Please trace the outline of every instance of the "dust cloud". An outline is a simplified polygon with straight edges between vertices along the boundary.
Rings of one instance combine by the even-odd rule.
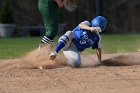
[[[57,60],[52,61],[48,59],[50,52],[52,51],[50,47],[52,46],[48,46],[46,45],[39,49],[36,49],[28,53],[24,56],[19,58],[11,59],[0,60],[0,70],[15,69],[34,69],[41,68],[39,69],[46,68],[50,68],[63,67],[63,66],[67,64],[65,63],[66,61],[64,57],[64,56],[57,55],[59,56],[55,59]]]
[[[140,52],[137,52],[135,53],[123,54],[113,57],[106,59],[102,61],[103,65],[112,66],[129,66],[136,65],[140,65]]]
[[[47,46],[47,45],[43,47],[39,50],[40,49],[36,49],[28,53],[24,56],[19,58],[11,59],[0,60],[0,70],[17,69],[47,69],[45,68],[49,69],[54,68],[63,67],[67,65],[66,62],[66,60],[63,54],[57,56],[57,58],[53,61],[49,60],[48,58],[51,51],[52,51],[51,46]],[[112,66],[127,66],[136,65],[140,65],[140,52],[136,52],[138,53],[134,53],[128,54],[118,55],[114,57],[111,57],[110,55],[107,56],[110,56],[109,58],[103,60],[101,64],[101,65]],[[94,56],[96,55],[81,55],[82,62],[81,63],[81,67],[93,67],[98,65],[101,63],[98,63],[97,57]]]

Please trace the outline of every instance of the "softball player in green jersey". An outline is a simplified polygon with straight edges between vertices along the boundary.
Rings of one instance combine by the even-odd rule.
[[[43,19],[45,30],[45,34],[41,41],[41,42],[40,46],[46,44],[52,44],[53,40],[57,34],[58,30],[58,24],[57,11],[57,7],[63,7],[70,12],[73,12],[76,8],[77,7],[74,3],[73,4],[74,0],[39,0],[38,5],[38,7]]]

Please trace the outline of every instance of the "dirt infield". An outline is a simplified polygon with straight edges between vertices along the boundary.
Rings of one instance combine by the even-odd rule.
[[[107,54],[103,55],[103,59],[104,59],[102,64],[99,64],[97,60],[96,55],[82,55],[82,63],[81,68],[72,68],[67,66],[65,57],[63,55],[59,55],[55,61],[51,61],[47,58],[51,50],[50,51],[48,47],[43,47],[39,52],[38,56],[37,54],[38,50],[35,50],[20,58],[0,60],[0,93],[104,93],[139,93],[140,89],[140,56],[140,52],[135,53],[123,54]],[[45,68],[43,69],[37,69],[41,67]]]

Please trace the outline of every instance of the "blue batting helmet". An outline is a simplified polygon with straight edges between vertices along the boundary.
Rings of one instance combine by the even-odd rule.
[[[104,30],[107,24],[107,20],[103,17],[102,16],[98,16],[94,18],[91,23],[92,23],[92,27],[100,27],[102,31]]]

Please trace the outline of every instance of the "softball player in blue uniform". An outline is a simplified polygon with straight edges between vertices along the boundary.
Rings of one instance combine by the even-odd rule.
[[[81,63],[80,52],[84,51],[86,48],[90,48],[91,47],[92,49],[96,49],[96,51],[99,62],[101,62],[102,58],[101,57],[101,43],[100,45],[101,38],[99,34],[99,32],[102,32],[105,28],[107,24],[107,20],[103,17],[102,16],[98,16],[94,18],[91,22],[91,23],[87,21],[85,21],[79,24],[76,28],[71,31],[67,31],[63,36],[61,36],[55,49],[50,55],[50,57],[49,55],[50,60],[54,60],[61,49],[62,49],[63,52],[67,59],[67,64],[72,67],[79,67]]]

